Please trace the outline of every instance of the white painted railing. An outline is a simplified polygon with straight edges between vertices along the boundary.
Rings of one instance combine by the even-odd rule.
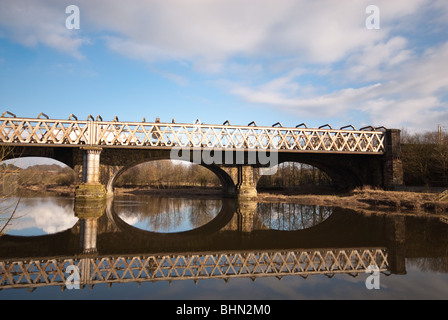
[[[217,148],[229,150],[246,149],[289,151],[359,153],[384,153],[385,147],[385,131],[376,129],[371,127],[367,130],[309,128],[274,126],[270,127],[250,125],[246,126],[225,125],[190,124],[106,121],[94,120],[91,116],[89,121],[67,120],[58,120],[43,118],[29,118],[7,117],[2,116],[0,120],[0,144],[23,145],[33,144],[40,145],[81,145],[106,147],[161,148],[186,147],[193,148]]]

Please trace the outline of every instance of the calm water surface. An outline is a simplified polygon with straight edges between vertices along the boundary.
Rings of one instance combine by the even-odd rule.
[[[0,299],[254,299],[448,299],[448,225],[437,218],[379,214],[367,215],[339,208],[281,203],[236,202],[228,199],[200,199],[168,198],[149,196],[119,196],[102,207],[75,207],[71,197],[31,197],[21,199],[17,216],[5,237],[0,237]],[[116,259],[117,275],[127,271],[137,277],[142,268],[131,270],[127,267],[146,262],[144,270],[162,281],[131,281],[119,284],[111,275],[107,281],[84,285],[81,289],[61,290],[62,284],[52,285],[51,279],[58,280],[58,276],[51,263],[44,265],[49,282],[33,288],[24,287],[26,279],[20,266],[26,265],[31,261],[55,261],[65,257],[88,257],[102,263],[101,267],[111,271],[110,257]],[[367,290],[365,283],[369,275],[363,271],[353,272],[340,270],[347,260],[370,263],[365,248],[386,252],[387,264],[379,277],[380,289]],[[239,267],[242,271],[259,267],[257,276],[227,276],[216,277],[217,271],[208,265],[197,271],[205,260],[219,262],[220,272]],[[36,267],[26,267],[33,282],[40,282]],[[318,264],[310,263],[320,259],[334,268],[331,274]],[[15,282],[13,287],[5,271],[8,265]],[[308,273],[295,272],[299,266],[307,269]],[[192,272],[198,272],[199,281],[191,278]],[[177,268],[166,268],[171,261]],[[375,262],[382,263],[377,254]],[[274,268],[282,274],[273,274]],[[330,262],[338,254],[338,260]]]

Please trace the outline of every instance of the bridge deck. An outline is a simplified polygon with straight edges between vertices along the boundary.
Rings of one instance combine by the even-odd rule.
[[[135,122],[59,120],[50,119],[7,117],[0,117],[0,144],[5,145],[34,146],[79,146],[170,149],[175,148],[208,148],[228,150],[259,150],[291,152],[300,152],[382,154],[385,150],[385,131],[372,128],[365,130],[358,130],[297,128],[280,127],[220,125]]]

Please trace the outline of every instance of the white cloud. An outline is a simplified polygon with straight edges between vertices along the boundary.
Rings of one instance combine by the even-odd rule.
[[[448,66],[446,62],[448,59],[448,38],[447,42],[437,47],[432,47],[426,50],[419,58],[413,59],[407,63],[403,64],[402,69],[399,74],[395,75],[396,82],[393,90],[400,92],[405,92],[410,95],[433,95],[442,90],[446,91],[448,88],[448,77],[445,76],[448,74]]]
[[[125,56],[151,62],[163,60],[189,60],[200,70],[220,72],[225,71],[223,64],[233,57],[289,58],[294,57],[296,62],[301,60],[303,65],[311,63],[330,63],[339,61],[355,51],[375,47],[380,50],[379,42],[385,40],[391,32],[390,24],[417,11],[424,2],[420,0],[396,1],[377,1],[385,27],[379,33],[365,29],[366,9],[368,2],[348,0],[335,2],[331,0],[310,1],[284,0],[233,0],[221,1],[199,0],[186,1],[182,0],[136,0],[125,5],[119,0],[97,1],[77,1],[81,14],[81,31],[74,31],[65,29],[65,7],[55,0],[36,1],[28,0],[17,0],[13,2],[3,3],[0,15],[1,24],[9,28],[14,39],[25,45],[34,45],[40,43],[80,56],[79,48],[89,40],[81,35],[83,30],[107,34],[104,38],[109,48]]]
[[[299,95],[292,96],[288,96],[278,91],[267,91],[264,87],[260,90],[236,86],[231,93],[241,96],[244,100],[252,103],[267,104],[274,106],[279,109],[286,111],[291,114],[299,115],[316,118],[321,117],[333,117],[339,115],[343,112],[355,109],[366,97],[372,96],[372,92],[381,84],[374,84],[359,88],[347,88],[327,94],[315,94],[307,98],[303,98]],[[286,83],[285,86],[292,86],[292,83]]]
[[[235,56],[254,57],[293,57],[303,59],[304,64],[337,62],[356,50],[371,47],[386,39],[392,30],[391,26],[417,12],[426,1],[421,0],[377,1],[384,27],[379,33],[365,29],[365,9],[369,2],[349,0],[336,2],[331,0],[310,1],[300,0],[233,0],[221,1],[199,0],[137,0],[124,4],[119,0],[97,1],[77,0],[81,15],[81,31],[74,31],[65,29],[65,6],[54,0],[35,1],[29,0],[18,0],[11,2],[3,1],[0,16],[1,24],[11,30],[11,37],[25,45],[44,44],[63,51],[79,54],[80,47],[89,40],[81,36],[84,28],[86,32],[106,32],[106,44],[113,50],[130,57],[152,62],[160,60],[187,60],[198,65],[205,64],[204,70],[222,71],[220,64]],[[439,7],[444,6],[442,2],[436,2]]]
[[[135,1],[123,7],[115,1],[109,1],[102,7],[97,5],[94,7],[87,2],[82,5],[90,19],[100,29],[113,32],[114,36],[108,38],[108,46],[121,54],[150,61],[177,59],[187,59],[198,65],[204,64],[203,70],[223,71],[220,64],[235,56],[257,57],[300,56],[304,61],[325,63],[337,61],[351,51],[364,46],[367,42],[378,41],[386,36],[386,32],[368,33],[364,27],[365,13],[365,5],[358,1],[335,2],[327,0],[318,1],[272,0],[261,1],[257,0],[230,0],[221,2],[204,0],[189,1],[175,0],[167,1],[156,0],[152,1]]]
[[[80,49],[82,45],[90,43],[88,39],[79,36],[80,31],[70,30],[65,27],[65,20],[68,16],[65,12],[65,7],[53,1],[44,1],[40,2],[29,0],[20,0],[18,1],[2,1],[0,5],[0,26],[7,30],[1,33],[4,37],[6,36],[19,43],[25,46],[31,47],[35,47],[42,44],[71,55],[79,59],[83,58]]]
[[[395,100],[391,99],[390,100],[380,98],[368,101],[363,104],[362,110],[366,112],[372,120],[372,124],[377,125],[383,125],[387,127],[400,128],[405,125],[408,130],[414,131],[427,130],[435,130],[438,123],[443,119],[448,120],[448,114],[447,110],[443,111],[437,110],[441,105],[440,101],[434,97],[423,97],[419,98],[409,99],[404,98]]]
[[[110,48],[116,49],[120,46],[120,53],[143,58],[150,61],[162,59],[186,59],[191,60],[202,59],[206,62],[225,59],[234,54],[247,53],[253,51],[264,38],[267,30],[271,24],[280,19],[285,9],[285,5],[260,5],[258,1],[251,0],[243,2],[234,0],[222,2],[201,0],[191,1],[135,1],[122,7],[122,2],[112,1],[105,3],[106,10],[98,6],[89,13],[97,26],[103,30],[115,32],[115,36],[109,39]],[[87,2],[82,6],[91,7]],[[120,17],[117,22],[116,16]],[[121,45],[125,42],[126,46]]]
[[[385,42],[381,42],[374,44],[365,46],[362,51],[358,52],[347,59],[345,63],[347,67],[343,72],[344,79],[352,81],[355,80],[360,82],[379,81],[384,78],[386,72],[388,72],[396,66],[410,59],[413,55],[412,51],[407,48],[408,41],[402,37],[394,37]]]
[[[405,126],[411,130],[419,131],[424,130],[433,130],[438,123],[448,121],[448,110],[446,101],[448,89],[448,64],[448,42],[436,48],[430,48],[420,56],[416,56],[404,47],[405,41],[400,38],[393,38],[386,43],[374,47],[372,55],[379,54],[371,60],[361,55],[356,59],[366,59],[365,63],[353,64],[359,68],[363,68],[364,72],[358,73],[354,71],[354,67],[349,65],[346,70],[340,70],[329,75],[330,78],[344,77],[357,79],[359,83],[367,83],[359,87],[343,87],[328,93],[323,93],[317,89],[309,94],[303,92],[300,87],[300,79],[295,79],[290,73],[282,77],[277,78],[257,87],[234,83],[230,92],[241,97],[245,101],[258,104],[267,104],[291,114],[318,118],[323,117],[347,117],[352,110],[362,111],[366,117],[366,121],[372,124],[400,128]],[[375,80],[382,81],[369,84],[369,80]],[[377,51],[380,46],[382,50]]]
[[[418,131],[425,130],[434,130],[437,124],[448,121],[448,110],[447,101],[448,79],[445,74],[448,74],[448,67],[446,63],[448,60],[448,41],[446,43],[436,48],[431,48],[419,57],[414,57],[386,76],[387,81],[380,89],[376,98],[366,101],[363,108],[365,112],[369,114],[372,119],[391,125],[395,123],[395,127],[398,125],[405,126],[412,130]]]
[[[311,1],[299,0],[230,0],[222,1],[200,0],[135,0],[125,4],[119,0],[98,1],[78,0],[77,4],[81,12],[81,30],[77,32],[65,29],[65,6],[55,0],[18,0],[1,2],[0,18],[1,34],[27,46],[43,44],[81,59],[83,45],[90,42],[86,35],[94,35],[111,50],[126,57],[143,61],[149,64],[151,70],[181,85],[187,85],[190,80],[176,73],[176,69],[164,70],[157,62],[172,62],[192,71],[219,77],[221,81],[208,78],[209,83],[226,83],[224,90],[254,104],[271,106],[277,110],[299,115],[344,117],[353,110],[363,112],[366,121],[382,121],[393,126],[410,125],[416,127],[421,124],[430,129],[433,119],[446,119],[446,105],[448,42],[445,32],[448,22],[448,6],[446,0],[378,0],[374,2],[380,9],[381,30],[366,30],[365,25],[367,1],[351,0],[340,1],[328,0]],[[438,43],[430,41],[434,35]]]
[[[27,199],[26,201],[19,203],[19,205],[15,217],[20,217],[14,221],[12,229],[15,231],[19,231],[31,228],[37,228],[41,230],[46,234],[51,234],[69,229],[74,226],[78,219],[74,214],[72,205],[60,205],[50,200],[35,201],[32,199]]]

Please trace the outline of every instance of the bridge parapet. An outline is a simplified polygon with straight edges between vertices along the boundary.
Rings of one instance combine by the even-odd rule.
[[[94,120],[92,116],[88,121],[72,120],[59,120],[44,118],[30,118],[8,117],[1,116],[0,121],[0,143],[11,145],[31,145],[89,146],[104,147],[148,148],[217,148],[229,150],[248,150],[252,149],[273,150],[292,152],[318,152],[383,154],[385,150],[385,130],[381,128],[366,127],[360,130],[348,129],[314,128],[271,126],[273,127],[249,125],[245,126],[224,124],[220,125],[211,125],[200,123],[189,124],[179,123],[103,121],[100,119]]]

